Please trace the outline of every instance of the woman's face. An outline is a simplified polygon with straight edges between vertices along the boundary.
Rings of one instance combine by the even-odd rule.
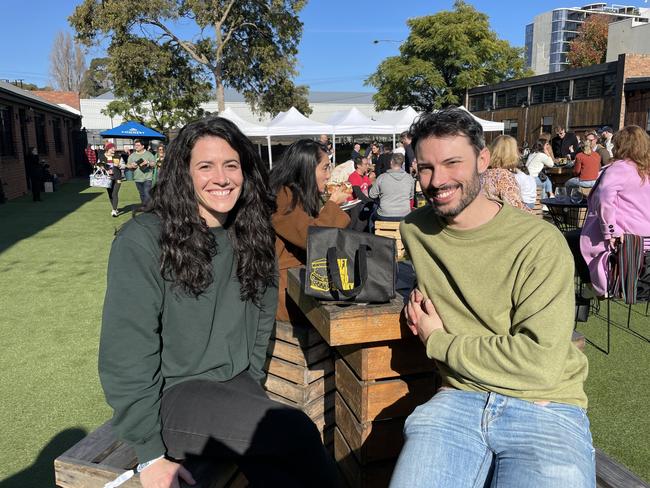
[[[229,213],[234,207],[241,193],[244,180],[239,154],[224,139],[214,136],[204,136],[197,140],[192,150],[189,167],[194,189],[199,202],[199,212],[209,227],[218,227],[224,224]]]
[[[321,157],[319,162],[316,168],[315,173],[316,181],[319,192],[323,193],[325,189],[326,182],[330,179],[331,173],[330,165],[328,155],[321,151],[320,153]]]

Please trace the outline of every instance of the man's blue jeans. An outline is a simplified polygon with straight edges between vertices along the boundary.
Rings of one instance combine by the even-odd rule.
[[[152,188],[152,180],[146,180],[142,182],[136,182],[136,185],[142,204],[146,204],[149,201],[151,188]]]
[[[406,421],[404,429],[405,444],[400,455],[390,484],[391,488],[435,487],[440,488],[498,487],[519,488],[529,487],[542,488],[595,488],[595,457],[588,419],[584,410],[576,406],[556,403],[542,405],[493,393],[484,393],[442,389],[428,402],[416,408]]]

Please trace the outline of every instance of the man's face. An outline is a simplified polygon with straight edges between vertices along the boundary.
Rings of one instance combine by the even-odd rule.
[[[320,135],[320,143],[326,145],[327,145],[328,141],[328,136],[324,134]]]
[[[598,141],[596,136],[592,134],[590,134],[586,136],[586,139],[592,149],[596,149],[597,143]]]
[[[604,139],[608,140],[612,137],[612,133],[608,131],[603,131],[602,135]]]
[[[480,183],[479,174],[485,171],[489,164],[490,157],[488,149],[483,149],[477,157],[468,137],[463,135],[439,137],[430,136],[417,142],[416,152],[418,173],[422,189],[430,202],[436,214],[446,219],[453,219],[462,213],[464,209],[472,203],[479,194],[480,190]]]
[[[144,147],[142,143],[138,142],[134,143],[135,152],[140,152],[144,150]]]
[[[357,170],[359,173],[359,174],[363,175],[367,173],[369,166],[368,160],[366,158],[362,158],[361,164],[362,165],[358,166]]]
[[[354,151],[359,152],[361,148],[360,143],[359,145],[358,143],[354,145]]]
[[[561,128],[556,130],[556,134],[561,138],[565,138],[564,137],[566,133],[564,129]]]

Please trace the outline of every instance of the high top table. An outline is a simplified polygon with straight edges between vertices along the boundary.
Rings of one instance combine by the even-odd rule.
[[[342,473],[351,487],[381,488],[388,485],[394,464],[403,444],[402,431],[404,420],[416,407],[432,397],[439,384],[433,361],[427,358],[424,347],[418,338],[411,333],[401,316],[402,304],[401,297],[383,305],[335,305],[319,301],[303,293],[304,269],[291,269],[288,274],[288,296],[297,304],[312,326],[335,351],[335,408],[334,453]]]

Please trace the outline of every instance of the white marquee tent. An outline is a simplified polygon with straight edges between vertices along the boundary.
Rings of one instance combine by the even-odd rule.
[[[246,120],[239,116],[232,108],[228,107],[222,112],[219,115],[231,121],[248,137],[266,137],[268,134],[268,130],[266,126],[253,123]]]
[[[381,112],[378,121],[383,124],[388,124],[394,127],[394,133],[400,133],[409,129],[414,120],[420,115],[416,110],[409,106],[399,111],[385,111]]]
[[[503,122],[498,122],[486,120],[478,117],[467,110],[467,108],[463,106],[458,107],[463,109],[472,115],[474,119],[480,123],[483,129],[483,131],[487,132],[498,131],[503,132],[505,126]]]

